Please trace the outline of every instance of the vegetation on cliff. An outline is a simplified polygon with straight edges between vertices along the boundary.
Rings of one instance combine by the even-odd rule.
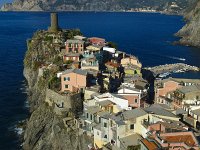
[[[34,150],[57,149],[62,150],[66,149],[73,150],[85,150],[91,141],[86,135],[79,133],[79,130],[73,120],[69,122],[68,127],[65,126],[63,122],[63,117],[55,113],[52,106],[47,106],[47,103],[45,103],[46,93],[47,88],[55,89],[59,88],[60,82],[56,77],[56,73],[60,70],[62,70],[62,58],[60,54],[63,47],[63,44],[66,39],[70,38],[75,35],[81,35],[80,30],[75,29],[73,30],[64,30],[57,33],[50,33],[47,31],[38,31],[34,34],[32,38],[27,41],[27,45],[28,49],[25,55],[24,62],[24,75],[28,82],[28,89],[29,100],[31,115],[27,122],[26,129],[24,135],[23,149],[28,150],[32,149]],[[68,117],[74,117],[73,113],[69,112]]]
[[[191,46],[193,46],[200,47],[200,0],[198,0],[196,4],[191,6],[190,8],[185,15],[185,18],[187,22],[185,26],[177,33],[177,36],[181,37],[180,44]]]

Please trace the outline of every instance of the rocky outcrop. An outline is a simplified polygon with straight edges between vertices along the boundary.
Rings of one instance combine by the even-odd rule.
[[[54,10],[61,11],[154,11],[166,13],[172,13],[176,14],[178,13],[182,13],[185,8],[193,3],[193,0],[181,0],[177,1],[167,0],[142,0],[144,1],[138,0],[104,0],[98,1],[100,0],[14,0],[14,2],[12,3],[3,5],[1,9],[3,11],[56,11]]]
[[[79,130],[77,129],[73,129],[67,130],[65,126],[63,125],[62,118],[54,114],[52,109],[46,105],[45,104],[41,104],[32,114],[27,124],[26,130],[24,136],[25,142],[24,140],[23,148],[26,150],[67,150],[65,149],[72,150],[85,150],[89,148],[87,147],[90,142],[90,140],[87,136],[83,134],[79,134]]]
[[[68,31],[61,31],[58,33],[49,33],[46,31],[39,31],[34,34],[31,40],[28,40],[28,49],[25,56],[24,61],[24,75],[28,83],[28,98],[30,105],[30,109],[31,115],[27,122],[26,127],[24,134],[23,149],[28,150],[67,150],[84,150],[88,149],[88,145],[92,143],[92,140],[86,135],[80,131],[76,124],[74,120],[75,116],[74,112],[69,110],[64,112],[66,114],[59,115],[56,113],[53,106],[49,106],[45,101],[47,96],[49,94],[48,87],[50,82],[52,87],[52,85],[55,73],[57,68],[56,65],[50,65],[43,74],[39,73],[39,69],[41,65],[50,62],[59,63],[59,61],[52,61],[57,58],[59,53],[53,47],[53,36],[54,38],[58,35],[59,40],[64,40],[62,34],[66,35]],[[73,118],[66,123],[63,119],[65,118]],[[77,104],[70,103],[70,105],[76,106]],[[55,40],[58,41],[58,39]],[[55,44],[58,45],[58,43]]]
[[[190,11],[189,11],[185,14],[185,18],[187,22],[185,26],[176,34],[177,36],[181,37],[180,41],[179,43],[184,45],[191,46],[200,47],[200,1],[198,0],[198,2],[192,7]]]

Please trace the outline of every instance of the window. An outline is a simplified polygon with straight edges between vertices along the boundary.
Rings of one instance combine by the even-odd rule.
[[[64,81],[70,81],[70,77],[64,77]]]
[[[104,123],[104,127],[107,127],[107,123]]]
[[[199,96],[196,96],[196,99],[199,100]]]
[[[87,118],[89,118],[89,114],[88,113],[86,114]]]
[[[91,116],[93,115],[90,115],[90,119],[91,121],[93,117]]]
[[[103,137],[107,139],[107,135],[106,135]]]
[[[65,88],[68,88],[68,85],[65,85]]]
[[[139,100],[135,99],[135,103],[137,103],[137,101]]]
[[[101,123],[101,117],[99,117],[99,123]]]
[[[97,130],[97,135],[99,135],[99,132]]]
[[[131,124],[130,127],[131,130],[134,129],[134,124]]]

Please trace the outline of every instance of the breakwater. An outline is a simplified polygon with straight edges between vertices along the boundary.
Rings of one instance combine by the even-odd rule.
[[[153,75],[151,76],[155,78],[157,77],[161,77],[162,78],[167,76],[172,73],[176,73],[190,71],[199,71],[199,68],[195,66],[193,66],[183,63],[177,63],[173,64],[169,64],[161,65],[153,67],[149,67],[143,68],[143,72],[146,73],[144,72],[149,72],[148,75],[149,73]]]

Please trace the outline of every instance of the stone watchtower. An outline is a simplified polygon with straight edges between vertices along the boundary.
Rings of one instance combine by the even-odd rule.
[[[48,29],[49,32],[58,32],[60,29],[58,23],[58,17],[57,13],[51,13],[51,25]]]

